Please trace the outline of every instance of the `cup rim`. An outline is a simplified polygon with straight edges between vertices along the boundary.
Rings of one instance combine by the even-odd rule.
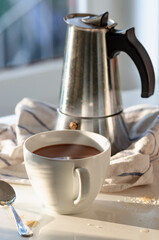
[[[99,136],[105,140],[107,141],[107,148],[102,151],[99,153],[98,154],[83,158],[69,159],[67,159],[67,163],[69,160],[69,162],[78,160],[82,160],[81,161],[87,158],[87,159],[94,158],[97,156],[99,156],[103,154],[108,151],[111,147],[110,141],[104,136],[97,133],[91,132],[92,131],[81,130],[77,130],[66,129],[62,130],[55,130],[40,132],[33,135],[29,137],[25,140],[23,144],[23,148],[27,150],[30,153],[34,155],[32,156],[36,156],[41,159],[46,159],[52,161],[61,161],[59,162],[63,161],[66,162],[66,159],[54,158],[47,157],[39,155],[34,153],[30,150],[28,148],[26,145],[28,141],[33,138],[38,136],[39,135],[46,134],[50,134],[54,132],[70,132],[74,133],[72,132],[86,133],[94,135],[98,135]],[[54,145],[53,143],[52,145]]]

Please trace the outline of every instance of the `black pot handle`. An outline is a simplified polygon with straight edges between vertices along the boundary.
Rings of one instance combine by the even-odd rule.
[[[132,28],[125,31],[116,30],[114,29],[106,33],[107,48],[108,58],[112,58],[119,54],[120,52],[121,51],[126,52],[132,59],[137,67],[140,74],[142,86],[141,98],[142,97],[146,98],[154,94],[155,79],[154,70],[149,56],[147,52],[143,46],[137,39],[135,35],[134,28]]]

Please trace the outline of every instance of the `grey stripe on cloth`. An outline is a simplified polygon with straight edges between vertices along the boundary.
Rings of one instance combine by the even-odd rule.
[[[37,103],[40,104],[49,109],[53,111],[53,112],[57,111],[57,107],[51,105],[44,102],[37,100],[33,100]]]
[[[8,131],[8,127],[7,127],[3,129],[0,129],[0,135],[3,134]]]
[[[1,161],[7,165],[8,166],[12,165],[7,161],[7,159],[0,157],[0,161]]]
[[[39,119],[39,118],[36,114],[29,110],[24,108],[23,111],[24,111],[30,114],[30,116],[31,114],[34,119],[35,120],[43,127],[47,130],[51,130],[43,121]]]
[[[36,133],[30,131],[30,130],[25,127],[18,124],[17,127],[18,128],[20,128],[24,130],[30,134],[32,135]]]
[[[134,176],[142,176],[143,174],[144,173],[135,172],[132,172],[128,173],[123,173],[117,176],[123,177],[121,176],[131,176],[129,175]]]

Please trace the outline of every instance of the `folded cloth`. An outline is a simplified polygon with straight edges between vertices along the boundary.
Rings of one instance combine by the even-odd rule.
[[[129,131],[129,136],[132,143],[127,149],[120,152],[111,157],[111,159],[109,167],[108,172],[101,190],[101,192],[116,192],[121,191],[127,189],[131,187],[149,184],[153,183],[153,172],[152,161],[159,160],[159,108],[147,105],[140,105],[138,106],[131,107],[125,110],[125,115],[126,121]]]
[[[35,100],[25,98],[20,102],[18,103],[15,109],[15,113],[17,117],[16,128],[16,130],[17,144],[21,146],[26,139],[30,136],[32,135],[40,132],[53,130],[55,128],[57,113],[57,108],[46,103]]]
[[[23,162],[23,144],[26,139],[30,136],[39,132],[52,130],[55,126],[56,115],[57,113],[56,107],[50,105],[40,101],[34,100],[28,98],[24,98],[23,100],[18,103],[15,109],[16,119],[15,124],[0,124],[0,179],[8,181],[13,183],[17,183],[28,184],[29,182],[26,173],[25,169],[24,164],[19,164]],[[12,166],[16,164],[16,168]]]
[[[30,185],[30,182],[27,175],[25,168],[24,161],[23,163],[12,165],[11,165],[6,168],[1,168],[0,171],[0,179],[4,181],[11,182],[9,183],[21,184]]]
[[[129,148],[122,151],[111,157],[110,165],[108,171],[108,172],[101,190],[103,192],[113,192],[120,191],[135,186],[150,184],[153,182],[153,171],[152,162],[159,159],[159,106],[143,105],[139,105],[137,106],[131,107],[125,110],[125,120],[128,127],[130,139],[132,143]],[[56,107],[50,105],[39,101],[27,98],[25,98],[18,103],[15,109],[16,119],[16,123],[11,125],[0,124],[0,180],[9,177],[9,181],[23,183],[28,183],[28,181],[24,166],[23,162],[23,153],[22,146],[25,140],[30,136],[39,132],[55,129],[57,113]],[[22,167],[14,167],[15,164]]]

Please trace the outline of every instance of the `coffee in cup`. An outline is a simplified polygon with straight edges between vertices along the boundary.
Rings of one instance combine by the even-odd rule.
[[[79,144],[57,144],[59,145],[54,144],[56,145],[51,145],[43,147],[34,151],[33,153],[44,157],[55,158],[63,159],[67,160],[72,159],[76,159],[89,157],[100,153],[101,151],[93,147],[85,145]]]

